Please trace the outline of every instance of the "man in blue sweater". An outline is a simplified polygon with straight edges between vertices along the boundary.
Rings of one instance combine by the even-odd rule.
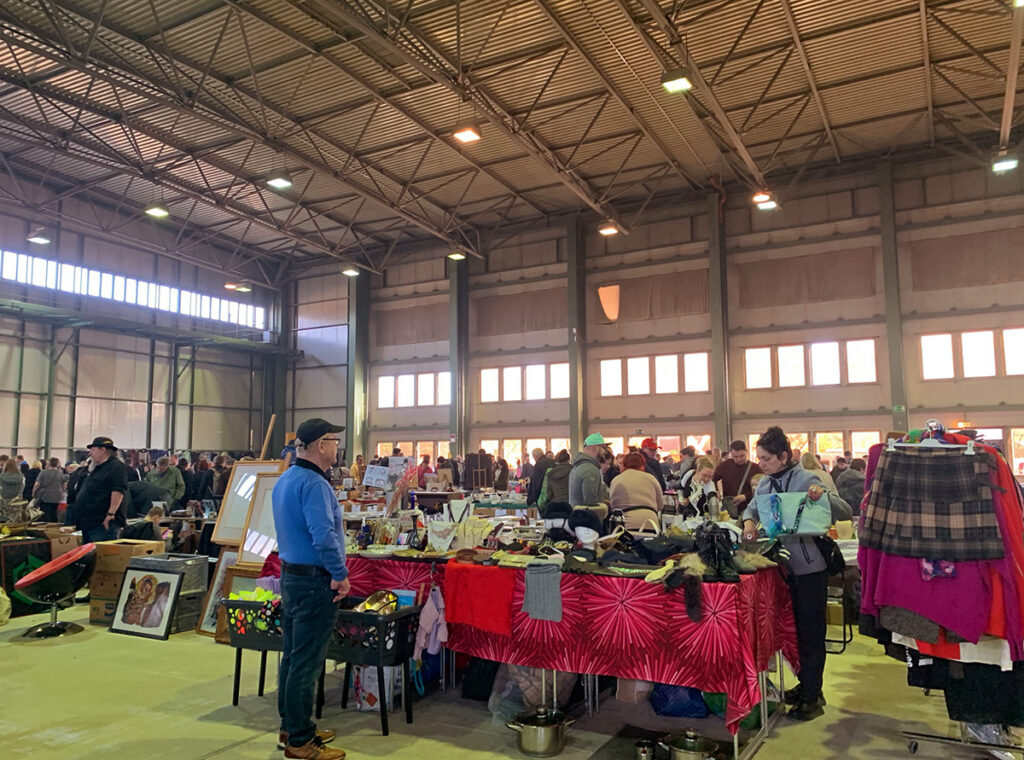
[[[302,423],[296,433],[296,462],[279,477],[272,494],[274,519],[282,568],[281,582],[283,611],[283,653],[279,671],[278,702],[281,724],[278,749],[284,749],[284,758],[304,758],[312,760],[343,760],[346,752],[323,746],[335,738],[334,730],[317,730],[312,718],[315,683],[322,669],[339,601],[347,595],[350,587],[346,565],[342,513],[325,472],[336,460],[340,443],[337,434],[345,429],[314,417]]]

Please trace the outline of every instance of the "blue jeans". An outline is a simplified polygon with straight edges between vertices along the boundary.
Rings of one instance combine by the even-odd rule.
[[[83,543],[116,540],[120,525],[112,522],[109,529],[104,529],[102,525],[83,530]]]
[[[315,687],[322,670],[337,611],[329,576],[310,577],[283,573],[281,579],[283,614],[283,650],[278,683],[278,709],[282,719],[281,730],[288,734],[288,743],[292,746],[303,746],[315,736],[316,727],[312,720]]]

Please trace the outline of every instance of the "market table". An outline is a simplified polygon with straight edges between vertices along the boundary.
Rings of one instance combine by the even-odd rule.
[[[789,590],[777,570],[765,570],[741,578],[740,584],[703,583],[703,620],[694,624],[686,614],[682,587],[669,593],[640,579],[566,573],[561,576],[563,619],[558,623],[534,620],[521,610],[524,591],[524,570],[506,569],[515,574],[511,635],[505,636],[463,624],[449,624],[448,649],[503,663],[583,674],[606,675],[694,687],[703,691],[724,693],[728,696],[726,724],[735,735],[739,723],[762,699],[757,677],[779,650],[794,669],[798,667],[796,632]],[[433,582],[443,588],[445,571],[444,563],[352,557],[348,561],[353,595],[365,595],[382,588],[418,589]]]

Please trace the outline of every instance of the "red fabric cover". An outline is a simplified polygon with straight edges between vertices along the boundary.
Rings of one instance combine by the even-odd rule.
[[[521,611],[525,584],[523,571],[460,565],[443,565],[409,561],[354,558],[347,560],[354,595],[363,596],[382,588],[427,589],[432,581],[444,589],[452,568],[505,570],[516,580],[509,610],[513,610],[511,636],[496,635],[465,624],[453,623],[449,607],[449,650],[516,665],[655,681],[728,694],[727,727],[735,734],[739,723],[760,700],[756,673],[765,669],[774,653],[781,650],[794,669],[800,667],[790,592],[777,571],[769,570],[742,577],[741,584],[704,584],[703,589],[704,621],[694,624],[686,615],[682,588],[668,594],[640,579],[564,574],[561,579],[563,619],[560,623],[534,620]],[[453,593],[445,593],[446,607],[452,603]]]
[[[269,577],[281,577],[281,561],[278,553],[274,550],[266,559],[260,573],[260,578]]]
[[[18,580],[15,584],[15,589],[20,590],[30,586],[39,580],[77,561],[95,549],[95,543],[89,543],[78,547],[39,567]]]
[[[512,608],[517,575],[523,575],[509,568],[458,563],[452,559],[446,566],[446,578],[444,590],[446,620],[450,624],[464,624],[480,630],[506,637],[512,632]],[[522,606],[521,591],[516,609]]]

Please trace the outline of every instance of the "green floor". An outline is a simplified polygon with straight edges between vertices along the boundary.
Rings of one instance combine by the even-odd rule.
[[[192,633],[179,634],[164,642],[113,634],[86,622],[87,608],[80,606],[62,612],[61,619],[85,623],[87,630],[78,636],[52,641],[18,641],[22,631],[45,617],[15,618],[0,630],[0,758],[66,759],[87,760],[238,758],[242,760],[276,758],[275,664],[268,669],[269,694],[257,697],[258,655],[246,656],[239,707],[230,707],[234,650]],[[803,725],[784,720],[757,756],[763,760],[854,758],[877,760],[910,756],[898,732],[901,728],[947,733],[950,729],[941,695],[928,697],[906,685],[904,668],[868,641],[860,638],[842,655],[830,656],[826,676],[826,717]],[[415,705],[415,723],[406,725],[400,712],[392,712],[392,735],[380,737],[378,715],[340,710],[340,678],[331,676],[323,725],[339,731],[338,745],[352,758],[403,757],[415,758],[522,757],[515,749],[515,734],[492,718],[481,703],[463,701],[455,692],[437,694]],[[586,760],[625,724],[654,728],[677,728],[686,723],[655,717],[647,705],[627,705],[606,696],[597,715],[580,719],[562,756],[568,760]],[[970,753],[923,744],[917,758],[972,757]],[[710,719],[702,729],[710,733],[720,732],[722,722]]]

